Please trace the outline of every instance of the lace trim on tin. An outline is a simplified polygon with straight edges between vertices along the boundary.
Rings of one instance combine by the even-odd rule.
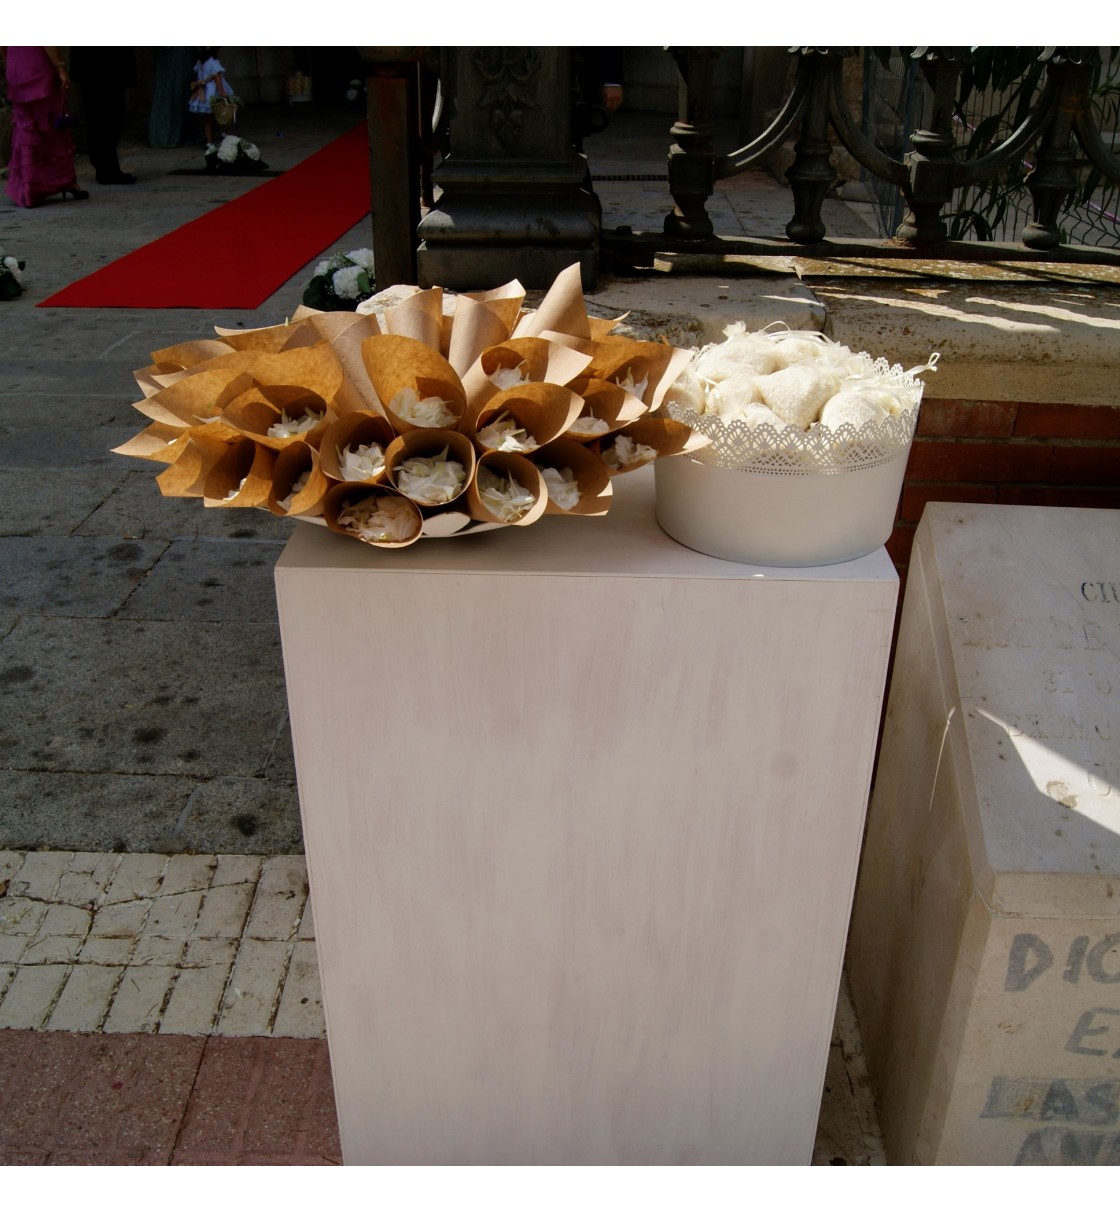
[[[698,462],[717,467],[782,475],[809,475],[838,474],[887,464],[909,449],[916,427],[923,384],[912,371],[860,353],[868,371],[887,386],[904,387],[915,392],[915,403],[898,414],[857,427],[848,422],[835,429],[815,424],[806,432],[790,426],[779,429],[768,423],[752,427],[742,420],[725,421],[716,413],[700,414],[680,404],[667,403],[664,408],[669,417],[710,438],[711,444],[687,456]]]

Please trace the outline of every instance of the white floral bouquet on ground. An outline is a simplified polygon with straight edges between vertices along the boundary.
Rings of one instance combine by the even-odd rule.
[[[267,164],[262,160],[259,148],[249,141],[233,135],[225,135],[216,143],[208,144],[204,154],[208,170],[227,174],[250,175],[259,173],[267,169]]]
[[[15,298],[22,293],[22,271],[27,263],[5,253],[0,247],[0,300],[9,300]]]
[[[337,253],[319,262],[302,296],[302,301],[305,306],[321,311],[356,311],[359,305],[375,293],[373,253],[367,247],[343,253]]]

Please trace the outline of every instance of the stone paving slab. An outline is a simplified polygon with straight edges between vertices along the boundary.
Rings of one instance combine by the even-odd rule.
[[[268,616],[263,622],[208,624],[149,621],[26,618],[0,642],[0,760],[7,769],[208,776],[226,775],[261,775],[285,716],[286,706],[279,636]]]
[[[134,436],[139,427],[133,425],[94,427],[47,426],[41,425],[34,428],[17,428],[0,432],[0,467],[13,469],[32,468],[47,472],[68,470],[74,468],[105,468],[114,479],[121,470],[127,470],[121,456],[114,454],[112,450]]]
[[[0,770],[0,847],[29,848],[41,845],[47,835],[54,845],[79,850],[116,851],[177,848],[181,845],[176,830],[187,803],[200,785],[189,777],[76,772]],[[285,814],[291,817],[293,810],[285,805]]]
[[[104,468],[96,471],[70,469],[45,471],[41,469],[7,469],[0,466],[0,498],[4,503],[0,516],[0,536],[66,535],[72,532],[97,511],[102,502],[127,480],[127,468],[122,467],[109,472]],[[129,532],[102,530],[101,534],[119,537]]]
[[[198,622],[238,620],[275,624],[277,620],[273,568],[283,549],[283,543],[233,541],[222,539],[177,539],[170,544],[126,602],[121,602],[120,617],[127,618],[194,621]],[[0,605],[7,604],[0,591]]]
[[[196,500],[162,497],[155,481],[161,465],[122,458],[123,475],[95,506],[87,509],[74,530],[75,535],[94,537],[109,536],[191,538],[223,538],[286,542],[295,523],[260,509],[204,508]],[[3,485],[5,473],[0,472],[0,489]]]
[[[285,723],[283,735],[269,764],[266,778],[217,777],[194,788],[169,839],[169,844],[192,851],[204,851],[215,842],[222,853],[302,853],[303,841],[295,776],[291,769],[290,733]]]
[[[46,616],[105,618],[119,611],[167,549],[165,540],[143,542],[105,538],[86,539],[70,536],[0,537],[0,563],[6,571],[0,590],[0,609]]]

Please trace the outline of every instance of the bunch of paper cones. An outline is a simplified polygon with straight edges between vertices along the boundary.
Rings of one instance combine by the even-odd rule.
[[[503,525],[528,525],[545,514],[602,515],[609,509],[613,477],[659,457],[692,451],[708,442],[682,423],[657,414],[666,392],[692,356],[690,351],[612,334],[618,322],[587,317],[577,264],[562,272],[535,312],[526,310],[520,284],[446,300],[440,287],[415,291],[382,315],[300,309],[287,324],[249,331],[217,329],[217,336],[155,351],[150,365],[134,373],[145,397],[134,405],[151,424],[115,452],[168,465],[156,480],[165,496],[201,497],[206,506],[265,508],[278,515],[313,521],[376,546],[401,547],[424,537],[440,537]]]

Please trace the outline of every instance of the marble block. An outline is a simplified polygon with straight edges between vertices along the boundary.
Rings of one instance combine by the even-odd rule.
[[[1120,1164],[1120,515],[1116,511],[935,503],[926,507],[914,544],[849,946],[849,974],[889,1161],[905,1164]]]

